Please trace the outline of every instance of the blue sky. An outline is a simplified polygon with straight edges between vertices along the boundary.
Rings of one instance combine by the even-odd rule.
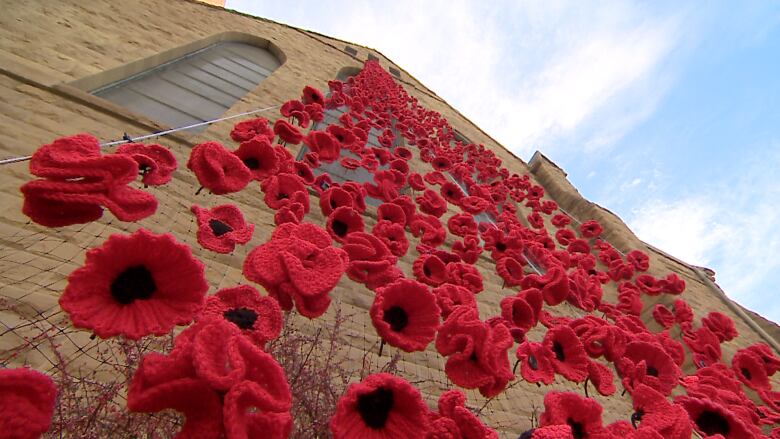
[[[425,84],[519,156],[528,161],[535,150],[540,150],[563,168],[583,195],[617,213],[642,239],[690,263],[714,268],[717,281],[731,298],[775,321],[780,321],[780,93],[780,2],[701,3],[605,1],[601,2],[431,1],[423,9],[418,2],[271,2],[252,0],[227,0],[227,7],[376,48]]]

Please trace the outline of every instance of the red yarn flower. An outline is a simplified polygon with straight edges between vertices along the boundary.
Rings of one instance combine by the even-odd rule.
[[[462,261],[468,264],[475,264],[479,257],[479,255],[484,251],[480,244],[480,240],[478,236],[474,235],[466,235],[463,239],[455,242],[452,247],[452,251],[460,257]]]
[[[413,264],[413,272],[418,280],[422,282],[435,287],[447,281],[447,277],[446,264],[437,256],[433,254],[422,254],[417,258]]]
[[[499,394],[513,377],[508,359],[507,352],[514,342],[506,326],[500,324],[492,327],[479,319],[476,309],[460,306],[453,311],[441,327],[436,337],[435,345],[438,352],[448,358],[444,368],[448,378],[458,385],[465,388],[479,388],[480,393],[487,398]]]
[[[310,131],[302,141],[314,152],[318,154],[319,160],[326,163],[332,163],[340,158],[341,150],[341,145],[335,137],[330,132],[322,131]]]
[[[680,405],[670,403],[663,394],[643,384],[639,384],[631,394],[633,400],[634,414],[631,421],[639,421],[637,432],[653,432],[665,439],[689,439],[692,434],[692,427],[685,410]]]
[[[131,412],[156,412],[166,409],[172,409],[183,413],[186,420],[177,437],[194,437],[213,438],[225,436],[238,438],[261,437],[280,439],[288,437],[292,428],[292,418],[289,412],[292,404],[290,390],[283,370],[273,358],[240,334],[238,329],[224,320],[205,320],[190,327],[177,337],[175,350],[168,356],[152,353],[144,357],[128,389],[127,406]]]
[[[446,265],[446,282],[453,284],[463,286],[470,290],[473,294],[477,294],[484,290],[482,275],[476,267],[468,264],[457,262],[451,262]]]
[[[350,385],[345,393],[338,401],[335,413],[330,422],[331,431],[335,439],[392,438],[424,437],[430,428],[427,407],[423,401],[419,391],[404,379],[385,373],[380,373],[367,376],[362,382]]]
[[[243,245],[251,240],[254,230],[254,224],[247,223],[238,207],[234,205],[220,205],[208,210],[196,205],[192,205],[191,210],[196,216],[198,225],[197,240],[203,247],[218,253],[231,253],[237,244]]]
[[[49,227],[59,227],[90,222],[102,217],[104,205],[121,221],[136,221],[153,214],[157,207],[157,200],[153,195],[127,186],[138,176],[139,168],[135,160],[127,155],[102,155],[98,140],[87,133],[59,139],[38,149],[33,155],[30,162],[30,173],[45,179],[31,181],[20,187],[24,197],[22,212],[37,223]]]
[[[484,425],[476,415],[469,409],[465,406],[466,398],[465,394],[459,390],[449,390],[440,396],[438,402],[438,414],[435,415],[436,418],[445,418],[453,421],[455,428],[456,437],[467,438],[498,439],[498,433],[494,430]]]
[[[317,104],[325,107],[325,99],[321,91],[313,87],[307,85],[304,88],[302,93],[301,100],[305,105],[312,104]]]
[[[279,119],[274,123],[273,132],[284,142],[290,144],[297,145],[302,142],[304,137],[298,128],[283,119]]]
[[[668,329],[672,327],[676,322],[675,317],[673,312],[663,304],[658,303],[654,306],[652,314],[655,321],[663,327],[663,328]]]
[[[348,253],[349,261],[346,273],[352,280],[363,283],[370,289],[375,289],[380,286],[387,285],[403,275],[396,265],[397,259],[379,237],[363,232],[356,232],[348,235],[342,248]]]
[[[234,153],[250,171],[254,180],[261,181],[279,171],[279,159],[275,149],[268,138],[258,136],[246,141],[242,142],[239,147]]]
[[[112,234],[103,245],[87,251],[85,265],[70,274],[67,287],[59,300],[61,308],[69,314],[74,326],[90,329],[102,338],[123,335],[131,339],[138,339],[149,334],[162,335],[167,333],[175,326],[189,323],[202,308],[208,285],[205,279],[203,264],[193,257],[189,247],[178,243],[171,234],[156,235],[143,228],[131,235]]]
[[[170,150],[158,144],[151,144],[130,143],[120,145],[114,154],[122,154],[130,156],[136,161],[139,170],[142,176],[142,182],[147,185],[157,186],[167,184],[172,178],[172,174],[177,168],[178,164],[176,158]]]
[[[520,292],[515,296],[506,297],[501,300],[500,304],[502,317],[509,322],[515,327],[521,329],[524,334],[537,325],[543,302],[542,294],[538,289],[532,288]]]
[[[463,237],[470,235],[477,235],[478,231],[477,228],[477,224],[472,215],[463,213],[459,213],[450,217],[448,221],[448,228],[451,234]]]
[[[522,265],[517,259],[509,256],[504,256],[496,262],[496,269],[498,274],[504,281],[504,285],[510,287],[520,285],[524,275],[523,263]]]
[[[372,230],[372,234],[382,240],[389,249],[393,255],[400,257],[405,255],[407,253],[409,246],[409,242],[406,236],[406,232],[402,223],[401,224],[384,220],[379,220]]]
[[[555,371],[553,367],[554,353],[544,345],[540,343],[526,341],[521,343],[517,350],[516,355],[520,363],[520,373],[524,380],[530,383],[543,383],[546,385],[553,384],[555,377]]]
[[[51,378],[37,371],[28,368],[4,369],[0,370],[0,426],[2,426],[0,437],[18,439],[37,439],[49,429],[56,403],[57,389]]]
[[[639,384],[645,384],[666,395],[670,395],[673,388],[677,386],[681,371],[669,354],[659,345],[643,341],[633,341],[627,345],[626,350],[622,357],[616,361],[616,368],[623,378],[624,387],[629,391]]]
[[[702,324],[715,334],[721,343],[730,341],[737,337],[738,333],[735,327],[733,320],[729,317],[719,312],[710,312],[706,317],[702,318]]]
[[[443,183],[440,189],[441,194],[447,202],[455,205],[459,205],[461,200],[466,195],[460,187],[460,186],[453,182],[448,181],[448,182]]]
[[[328,232],[337,242],[343,243],[349,234],[357,232],[361,232],[365,229],[362,217],[360,213],[350,207],[342,206],[335,209],[327,218],[326,225]]]
[[[580,234],[585,238],[594,238],[600,236],[603,231],[603,229],[599,222],[595,220],[590,220],[583,222],[580,226]]]
[[[237,142],[242,142],[247,141],[257,136],[264,137],[270,141],[272,141],[274,136],[273,130],[269,127],[269,123],[267,119],[260,117],[256,118],[245,120],[235,124],[230,134],[232,139]]]
[[[537,288],[541,289],[545,302],[550,306],[554,306],[562,302],[568,298],[569,294],[569,281],[564,269],[557,265],[552,265],[544,275],[530,274],[524,277],[521,284],[524,289],[531,288]]]
[[[570,392],[550,392],[545,395],[544,402],[545,410],[540,417],[540,426],[563,425],[568,425],[571,429],[574,438],[597,438],[604,433],[601,416],[603,410],[600,404],[593,399],[583,397],[578,394]]]
[[[304,213],[308,213],[310,208],[309,194],[303,181],[296,174],[282,173],[267,177],[261,184],[261,189],[264,193],[264,202],[271,208],[277,210],[287,206],[291,206],[297,203],[304,207]]]
[[[415,198],[420,207],[420,211],[438,218],[442,216],[447,210],[447,201],[440,196],[437,192],[430,189],[424,191],[422,196]]]
[[[543,343],[547,349],[554,353],[554,358],[552,359],[553,367],[557,373],[574,382],[583,382],[588,376],[588,367],[589,359],[580,340],[572,329],[568,326],[559,325],[549,329],[545,335]]]
[[[198,318],[224,319],[234,324],[259,347],[264,348],[266,343],[278,337],[281,331],[283,323],[283,316],[277,301],[269,297],[263,296],[254,288],[248,285],[243,285],[220,290],[215,294],[207,298],[205,308]]]
[[[436,295],[437,303],[441,311],[442,319],[446,320],[453,311],[458,307],[463,306],[477,310],[477,304],[475,295],[470,291],[464,287],[447,283],[445,283],[433,289],[433,293]]]
[[[410,230],[415,237],[418,237],[423,244],[433,247],[437,247],[443,244],[446,238],[446,232],[438,218],[431,215],[415,215],[410,224]]]
[[[213,193],[219,195],[240,191],[252,180],[252,174],[249,168],[245,166],[241,159],[226,149],[219,142],[207,142],[196,145],[191,151],[187,167],[194,172],[201,186],[207,188]]]
[[[436,302],[436,296],[423,284],[413,280],[405,279],[399,279],[385,287],[377,288],[375,298],[370,310],[372,322],[378,333],[384,341],[407,352],[423,351],[434,338],[439,325],[440,310]]]
[[[725,438],[732,439],[748,439],[757,437],[760,433],[757,428],[750,424],[730,410],[717,402],[707,399],[700,399],[687,396],[679,396],[675,398],[675,403],[680,405],[687,411],[689,418],[697,432],[701,434],[705,437],[720,435]]]
[[[336,285],[346,269],[348,261],[347,253],[343,250],[332,246],[332,239],[328,233],[316,225],[304,223],[299,224],[285,223],[275,229],[269,241],[251,251],[245,260],[243,270],[245,277],[264,286],[271,296],[277,299],[282,309],[291,310],[294,301],[297,311],[308,318],[318,317],[326,311],[331,301],[329,293]]]

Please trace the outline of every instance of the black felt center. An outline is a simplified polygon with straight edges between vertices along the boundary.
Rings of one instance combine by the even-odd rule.
[[[393,407],[394,403],[393,393],[389,390],[380,387],[372,392],[358,396],[357,407],[358,411],[366,425],[373,429],[381,429],[385,426],[388,417]]]
[[[536,429],[532,429],[534,428],[531,429],[526,431],[520,435],[518,439],[531,439]]]
[[[249,157],[242,160],[246,167],[252,170],[255,170],[260,168],[260,162],[257,158],[253,157]]]
[[[405,310],[398,306],[394,306],[384,311],[383,320],[388,323],[391,327],[393,331],[398,332],[404,329],[408,324],[408,316]]]
[[[538,370],[538,362],[535,356],[531,355],[528,358],[528,363],[532,370]]]
[[[695,422],[699,429],[708,436],[719,434],[727,436],[730,430],[728,420],[718,413],[710,410],[704,410],[697,418]]]
[[[129,304],[138,299],[149,299],[157,289],[154,279],[150,271],[144,265],[130,266],[126,269],[115,278],[110,287],[111,294],[114,299],[121,304]]]
[[[335,234],[340,237],[344,237],[347,233],[348,229],[348,224],[345,223],[340,220],[336,219],[337,220],[334,220],[332,224],[332,228]]]
[[[557,359],[560,361],[565,361],[565,355],[563,346],[559,343],[554,341],[553,346],[553,350]]]
[[[225,223],[221,221],[212,218],[209,222],[209,226],[215,236],[219,237],[229,232],[233,231],[232,227]]]
[[[752,375],[748,369],[746,368],[741,368],[741,372],[745,379],[750,380],[752,379]]]
[[[496,244],[496,249],[502,252],[506,251],[507,248],[505,243],[504,243],[500,241]]]
[[[223,315],[226,319],[242,329],[251,329],[256,321],[258,317],[257,313],[253,310],[246,308],[235,308],[224,312]]]
[[[570,418],[568,418],[567,423],[571,428],[573,437],[577,439],[581,439],[585,437],[585,433],[583,425],[581,423],[577,422]]]
[[[655,367],[651,366],[648,365],[646,368],[646,374],[650,376],[658,377],[659,373],[657,369]]]
[[[430,277],[431,275],[431,271],[427,264],[424,264],[423,266],[423,270],[424,274],[426,277]]]

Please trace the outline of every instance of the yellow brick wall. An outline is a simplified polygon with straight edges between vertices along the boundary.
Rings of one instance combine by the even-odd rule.
[[[345,42],[195,2],[139,0],[82,2],[77,0],[13,2],[3,0],[0,27],[0,158],[31,154],[37,147],[56,138],[86,131],[103,140],[117,139],[125,132],[132,135],[149,133],[163,126],[74,88],[70,83],[226,31],[240,32],[267,39],[284,53],[286,61],[277,71],[228,110],[231,114],[274,105],[299,96],[304,84],[326,89],[328,81],[346,66],[360,67],[370,50],[354,45],[359,52],[356,58],[344,53]],[[0,204],[4,211],[0,219],[0,296],[15,303],[17,309],[0,313],[0,321],[9,328],[42,315],[68,326],[66,318],[58,312],[57,299],[69,273],[83,263],[84,250],[102,243],[112,233],[133,231],[142,226],[156,232],[172,232],[206,264],[211,293],[245,281],[240,270],[246,252],[268,239],[273,229],[273,213],[263,204],[258,184],[252,184],[242,192],[221,197],[195,193],[198,186],[195,176],[184,167],[191,146],[204,140],[218,140],[233,148],[228,135],[233,122],[216,123],[200,135],[178,134],[158,141],[173,150],[181,166],[168,186],[147,189],[161,200],[156,215],[136,223],[121,223],[107,213],[99,222],[50,230],[30,223],[21,213],[22,200],[18,188],[30,178],[25,162],[0,167]],[[230,201],[238,204],[247,218],[258,226],[251,242],[231,255],[219,255],[203,250],[195,241],[195,222],[188,208],[195,203],[210,206]],[[550,197],[581,221],[595,217],[605,225],[607,239],[620,250],[647,249],[616,216],[582,198],[553,164],[542,160],[534,164],[532,177],[544,186]],[[348,320],[344,340],[356,365],[365,357],[375,364],[384,364],[396,350],[386,347],[382,360],[376,356],[378,340],[368,315],[373,293],[344,277],[332,295],[337,306],[352,317]],[[559,378],[554,385],[542,388],[519,381],[485,407],[483,419],[508,437],[515,437],[530,427],[531,413],[542,404],[543,394],[549,390],[572,389],[572,384]],[[673,271],[683,276],[689,288],[685,295],[699,318],[714,309],[733,317],[741,334],[737,340],[724,344],[724,357],[728,362],[737,348],[762,340],[758,334],[727,306],[687,266],[651,250],[651,274],[658,276]],[[529,166],[509,153],[420,83],[402,71],[402,85],[425,106],[442,113],[458,131],[475,143],[484,143],[499,156],[512,173],[529,174]],[[402,355],[399,370],[404,377],[417,383],[432,407],[441,392],[451,386],[443,372],[444,361],[432,346],[425,352]],[[485,291],[477,297],[482,318],[497,314],[499,300],[508,294],[489,259],[481,258],[477,265],[484,277]],[[72,331],[62,338],[65,350],[89,368],[89,353],[97,347],[86,332]],[[611,397],[596,397],[605,409],[605,422],[628,418],[631,400],[618,394]],[[16,360],[46,371],[51,366],[50,351],[42,346],[26,350]],[[16,331],[0,338],[0,354],[24,344],[24,331]],[[416,252],[413,247],[398,264],[409,277]],[[307,220],[325,224],[314,199]],[[469,406],[480,407],[486,402],[477,392],[469,391]],[[563,304],[555,312],[572,316],[582,315],[579,310]],[[413,170],[427,172],[429,165],[415,160]],[[392,62],[373,51],[386,69]],[[528,337],[539,341],[542,333],[538,328]],[[369,208],[367,229],[376,219]],[[263,116],[275,119],[278,113],[269,112]],[[322,320],[333,319],[333,308]],[[451,207],[444,219],[457,211]],[[653,308],[645,295],[647,310]],[[523,217],[531,212],[520,209]]]

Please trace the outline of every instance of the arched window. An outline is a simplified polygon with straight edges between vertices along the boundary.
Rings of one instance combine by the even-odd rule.
[[[248,92],[254,89],[277,68],[281,65],[280,60],[268,49],[247,43],[231,41],[221,41],[92,91],[96,95],[160,122],[175,127],[192,124],[216,118],[223,114]]]

